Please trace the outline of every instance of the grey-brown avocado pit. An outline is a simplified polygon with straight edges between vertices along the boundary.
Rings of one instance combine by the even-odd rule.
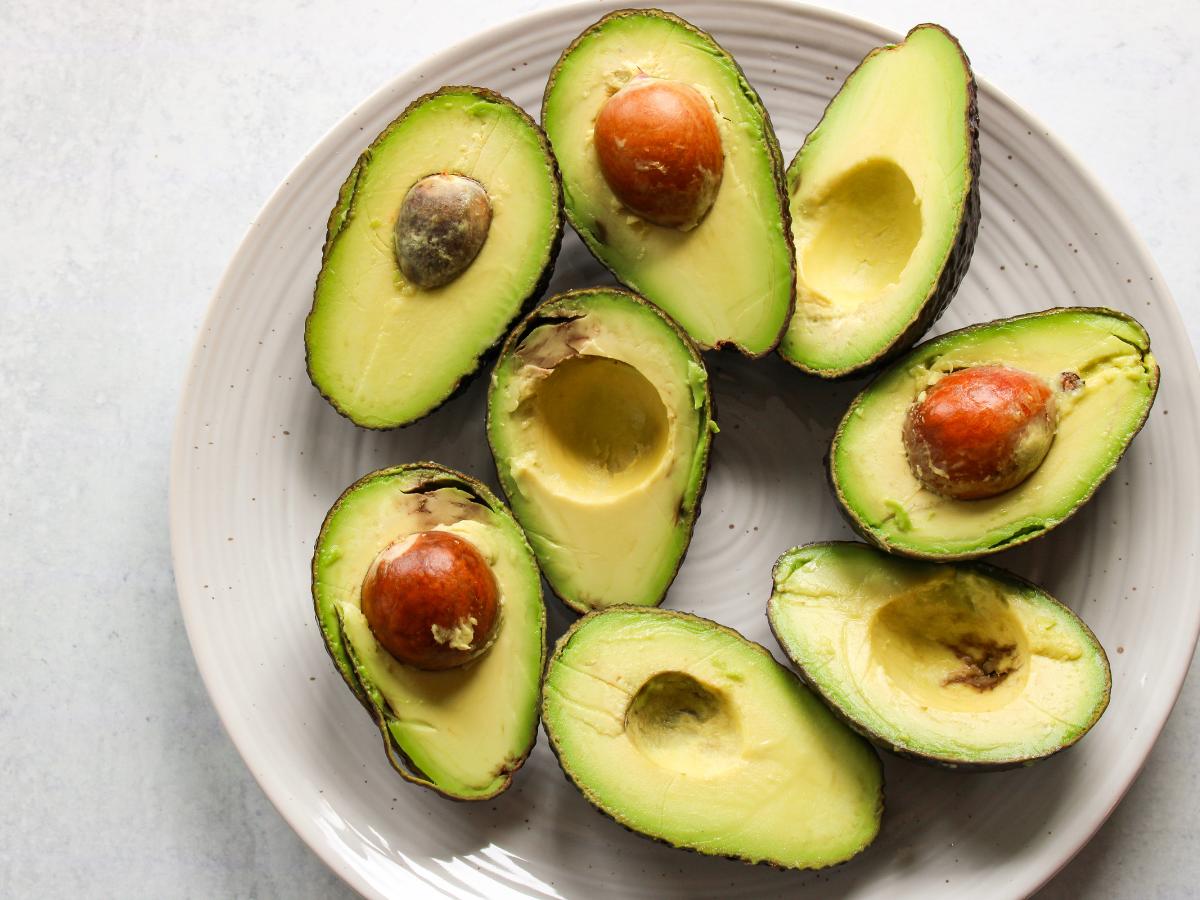
[[[407,279],[421,288],[430,289],[448,284],[464,272],[474,260],[486,241],[492,218],[491,204],[484,186],[469,177],[453,174],[433,174],[419,180],[406,194],[394,230],[396,256],[401,270]]]

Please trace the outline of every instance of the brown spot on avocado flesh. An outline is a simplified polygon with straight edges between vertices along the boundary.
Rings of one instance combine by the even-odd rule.
[[[944,687],[953,684],[966,684],[981,692],[993,689],[1020,667],[1013,657],[1017,646],[1013,644],[1003,644],[966,634],[959,643],[946,645],[963,663],[962,669],[946,677],[942,683]]]

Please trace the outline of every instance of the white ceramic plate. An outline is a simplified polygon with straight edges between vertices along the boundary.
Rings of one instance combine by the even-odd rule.
[[[1044,539],[994,560],[1041,583],[1083,615],[1109,651],[1114,679],[1111,707],[1093,732],[1071,751],[1031,769],[970,777],[885,758],[887,805],[882,835],[863,856],[828,873],[782,872],[684,853],[639,838],[597,815],[561,775],[543,737],[510,792],[485,805],[454,804],[401,781],[387,766],[378,733],[328,661],[313,618],[308,579],[312,543],[326,510],[344,487],[369,469],[432,458],[496,484],[483,432],[482,382],[415,427],[384,435],[357,430],[320,399],[305,375],[302,340],[326,219],[340,183],[364,145],[416,95],[446,82],[489,85],[536,113],[545,77],[563,47],[608,7],[590,2],[525,18],[447,51],[385,87],[339,123],[299,165],[263,210],[225,274],[199,336],[177,421],[172,462],[171,529],[178,592],[194,653],[219,714],[250,769],[288,822],[329,865],[366,896],[572,896],[1013,896],[1034,890],[1068,860],[1096,830],[1134,779],[1178,694],[1200,626],[1200,606],[1194,602],[1199,541],[1193,449],[1200,445],[1200,380],[1178,312],[1147,253],[1113,205],[1044,129],[993,89],[981,84],[983,222],[970,272],[938,330],[1055,305],[1107,305],[1133,313],[1148,327],[1165,376],[1149,423],[1109,482],[1082,513]],[[779,653],[764,620],[771,565],[781,551],[800,542],[849,536],[824,480],[822,461],[835,422],[860,383],[832,386],[805,378],[773,358],[754,363],[720,354],[710,358],[721,425],[695,541],[665,604],[716,618]],[[897,36],[826,12],[776,3],[679,0],[671,7],[711,33],[739,59],[772,115],[789,160],[847,73],[870,48]],[[551,290],[609,281],[572,234],[567,234]],[[570,617],[548,596],[553,637]]]

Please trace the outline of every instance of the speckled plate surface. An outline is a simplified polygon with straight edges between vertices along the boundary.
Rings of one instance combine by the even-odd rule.
[[[324,223],[342,179],[365,144],[416,95],[446,82],[493,87],[536,113],[546,74],[565,44],[611,6],[589,2],[524,18],[440,54],[387,85],[338,124],[298,166],[260,214],[224,276],[199,336],[176,425],[171,484],[172,545],[180,600],[197,662],[224,724],[262,788],[304,840],[355,888],[369,896],[842,896],[1003,897],[1027,893],[1049,878],[1092,835],[1134,779],[1176,698],[1200,627],[1200,606],[1194,600],[1200,532],[1192,454],[1200,443],[1200,377],[1176,308],[1146,251],[1108,199],[1045,130],[989,86],[981,84],[983,221],[974,260],[957,299],[935,330],[1056,305],[1107,305],[1133,313],[1148,327],[1164,380],[1151,420],[1107,485],[1078,516],[1042,540],[993,560],[1044,585],[1084,617],[1109,651],[1114,677],[1112,705],[1095,730],[1071,751],[1030,769],[977,777],[938,771],[886,757],[887,807],[881,837],[863,856],[828,873],[782,872],[681,853],[632,835],[597,815],[561,775],[543,738],[509,793],[483,805],[454,804],[400,781],[386,763],[377,731],[332,669],[313,620],[307,576],[313,540],[329,504],[358,476],[382,465],[432,458],[496,484],[484,438],[482,382],[411,429],[381,434],[357,430],[320,399],[304,373],[302,329],[319,263]],[[706,498],[692,547],[665,605],[718,619],[780,654],[764,619],[772,562],[796,543],[848,537],[823,476],[822,459],[836,421],[861,381],[832,386],[805,378],[773,358],[755,363],[719,354],[710,358],[720,424]],[[823,11],[778,3],[680,0],[671,8],[708,30],[738,58],[769,108],[788,160],[848,72],[868,49],[898,36]],[[551,290],[609,281],[573,235],[568,233]],[[572,618],[550,599],[552,636]]]

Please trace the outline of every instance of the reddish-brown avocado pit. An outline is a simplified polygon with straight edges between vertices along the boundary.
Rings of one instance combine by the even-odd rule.
[[[969,500],[994,496],[1017,486],[1039,467],[1051,446],[1057,426],[1057,406],[1054,393],[1044,380],[1028,372],[1005,366],[974,366],[947,374],[924,392],[909,408],[903,428],[903,442],[912,474],[928,489],[950,499]]]
[[[461,666],[487,651],[494,639],[499,620],[499,593],[495,576],[479,551],[470,542],[445,531],[428,531],[409,536],[389,545],[376,557],[366,575],[361,590],[361,609],[377,641],[398,661],[425,670],[442,670]]]
[[[722,180],[724,157],[719,128],[708,102],[695,88],[682,83],[639,75],[605,102],[595,122],[593,138],[602,175],[618,200],[632,212],[653,224],[687,230],[698,224],[714,202]]]

